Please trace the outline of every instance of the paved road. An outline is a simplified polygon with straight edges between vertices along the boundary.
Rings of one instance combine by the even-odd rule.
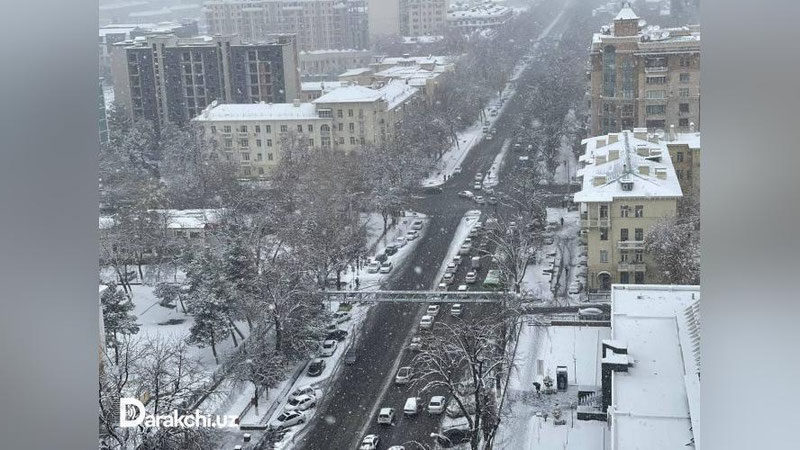
[[[409,388],[393,385],[395,368],[408,362],[412,356],[403,349],[410,339],[425,308],[424,304],[399,304],[379,303],[372,308],[368,315],[357,346],[359,358],[355,365],[343,367],[339,375],[327,391],[316,415],[297,442],[297,448],[312,450],[340,450],[356,448],[364,434],[377,433],[382,439],[382,448],[415,440],[430,443],[429,435],[438,427],[439,419],[424,414],[413,418],[399,417],[395,426],[379,428],[376,423],[377,407],[392,406],[402,415],[402,408],[406,398],[414,394]],[[514,129],[505,118],[519,114],[522,104],[517,96],[510,100],[497,124],[497,134],[493,140],[480,142],[463,161],[461,174],[450,179],[443,187],[443,192],[416,199],[411,208],[429,216],[416,251],[383,289],[421,290],[434,288],[439,281],[435,277],[447,252],[456,229],[465,212],[479,207],[474,203],[458,197],[458,191],[471,189],[475,173],[479,171],[486,173],[505,140],[513,137]],[[481,309],[492,306],[468,305],[464,315],[479,314]],[[462,282],[468,264],[463,264],[457,275],[456,286]],[[524,86],[532,71],[537,70],[535,66],[523,73],[519,85]],[[449,307],[444,307],[439,317],[448,321]],[[511,164],[516,159],[510,150],[507,161]],[[561,20],[553,29],[557,30],[564,25]],[[486,206],[483,210],[488,213],[494,207]],[[423,396],[426,403],[431,394]]]

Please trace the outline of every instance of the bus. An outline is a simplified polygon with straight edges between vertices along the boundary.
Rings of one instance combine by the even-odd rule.
[[[483,285],[484,288],[490,290],[501,290],[503,287],[501,279],[501,271],[497,269],[489,270],[484,280]]]

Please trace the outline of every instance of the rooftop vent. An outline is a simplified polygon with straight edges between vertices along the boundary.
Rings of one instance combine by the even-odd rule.
[[[643,145],[639,145],[638,147],[637,145],[636,151],[637,155],[642,156],[647,156],[651,153],[650,152],[647,146]]]
[[[598,165],[603,164],[607,162],[607,158],[606,155],[597,155],[595,159],[595,164]]]
[[[294,99],[293,101],[293,105],[294,107],[298,107],[302,104],[301,103],[300,99]]]
[[[647,136],[647,128],[634,128],[633,133],[635,139],[646,140]]]
[[[602,147],[606,145],[606,138],[604,137],[600,138],[599,137],[596,141],[596,146],[597,148]]]
[[[617,142],[619,138],[619,136],[617,133],[613,133],[608,135],[608,144],[612,144]]]

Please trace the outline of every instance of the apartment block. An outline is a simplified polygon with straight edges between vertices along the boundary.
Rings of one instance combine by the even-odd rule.
[[[399,35],[408,37],[425,36],[441,36],[446,32],[447,24],[448,0],[368,0],[369,39],[389,35],[394,36]]]
[[[212,1],[204,3],[203,14],[210,34],[239,34],[244,41],[260,41],[276,34],[296,34],[298,48],[303,51],[326,49],[363,49],[368,47],[366,0],[235,0],[231,1]]]
[[[299,54],[300,72],[302,79],[308,81],[330,79],[350,69],[367,66],[372,60],[372,51],[366,50],[344,49],[346,50],[321,50],[301,51]]]
[[[683,197],[692,197],[694,200],[699,201],[700,195],[700,163],[701,159],[700,152],[701,146],[699,132],[691,132],[676,135],[673,133],[667,134],[665,138],[665,144],[667,148],[683,193]]]
[[[676,174],[668,148],[669,142],[679,144],[685,136],[676,135],[674,141],[666,141],[642,128],[637,128],[632,131],[626,130],[622,132],[584,139],[585,152],[579,159],[581,167],[576,173],[582,189],[574,195],[574,201],[580,204],[581,235],[588,248],[588,292],[608,291],[612,283],[631,284],[642,284],[659,282],[652,257],[644,251],[644,237],[653,226],[663,218],[676,215],[678,200],[683,196],[680,181]],[[700,138],[693,136],[687,136],[688,141]]]
[[[225,36],[219,35],[182,39],[172,35],[148,35],[115,44],[112,53],[112,73],[115,81],[114,86],[115,99],[131,117],[148,119],[157,124],[173,123],[186,123],[213,102],[247,103],[266,102],[280,103],[298,97],[300,88],[297,66],[297,53],[295,41],[291,36],[274,36],[271,42],[245,43],[237,36]]]
[[[458,31],[464,34],[468,34],[478,30],[490,29],[499,27],[503,25],[514,16],[513,9],[491,2],[479,3],[481,4],[464,3],[452,5],[447,16],[447,24],[449,29]]]
[[[590,57],[590,97],[591,135],[606,134],[636,127],[645,127],[652,131],[669,129],[673,124],[679,132],[688,132],[692,126],[700,130],[700,32],[696,26],[686,26],[678,28],[642,27],[644,23],[627,4],[619,12],[610,26],[605,26],[593,36]]]
[[[310,102],[245,104],[212,104],[191,122],[201,129],[203,138],[215,141],[220,156],[239,164],[241,177],[267,177],[279,162],[281,145],[284,140],[294,137],[304,140],[310,146],[321,150],[334,149],[349,152],[368,144],[380,145],[394,138],[400,120],[414,104],[418,90],[400,82],[391,82],[378,89],[374,89],[356,85],[337,88]]]

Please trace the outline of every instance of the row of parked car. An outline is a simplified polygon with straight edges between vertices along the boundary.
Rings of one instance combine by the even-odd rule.
[[[418,238],[425,223],[420,219],[414,219],[411,224],[410,229],[404,236],[400,236],[395,239],[394,243],[388,245],[367,264],[367,273],[377,273],[386,274],[390,273],[393,268],[393,263],[389,261],[389,257],[395,254],[410,241],[412,241]]]

